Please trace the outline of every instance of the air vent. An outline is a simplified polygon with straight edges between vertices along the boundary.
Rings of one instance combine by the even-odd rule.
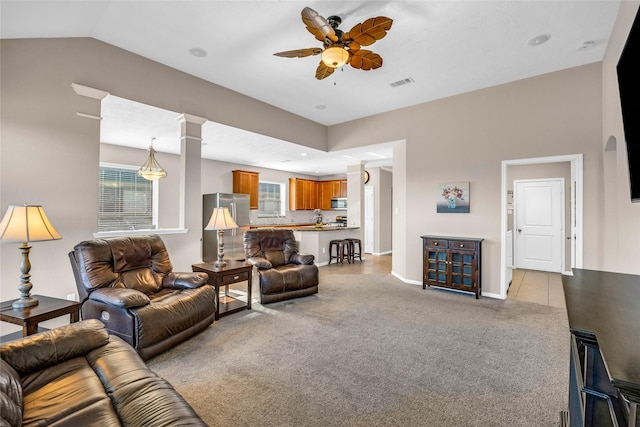
[[[409,77],[392,83],[390,83],[390,86],[393,88],[404,85],[409,84],[414,82],[413,78]]]

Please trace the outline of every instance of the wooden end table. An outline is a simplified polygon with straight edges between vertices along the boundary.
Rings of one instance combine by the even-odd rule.
[[[245,309],[251,309],[252,270],[253,266],[245,262],[233,261],[226,261],[227,265],[219,267],[213,262],[202,263],[192,265],[193,272],[204,272],[208,274],[208,283],[214,286],[216,294],[216,307],[215,320],[219,320],[220,317],[229,314]],[[228,285],[235,283],[247,281],[247,302],[233,297],[228,294]],[[222,298],[220,294],[220,286],[225,286],[225,294]]]
[[[18,309],[13,309],[12,304],[16,299],[0,303],[0,321],[4,321],[10,323],[22,326],[22,332],[21,336],[25,337],[47,329],[38,328],[38,323],[68,314],[70,315],[70,322],[74,323],[79,321],[81,303],[57,298],[38,295],[33,295],[40,303],[35,306]],[[0,337],[0,342],[4,342],[20,338],[20,334],[17,332]]]

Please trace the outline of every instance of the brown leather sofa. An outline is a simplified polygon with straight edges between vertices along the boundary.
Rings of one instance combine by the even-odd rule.
[[[118,336],[135,348],[142,358],[146,360],[176,345],[211,325],[215,316],[215,289],[206,283],[208,276],[204,273],[174,273],[165,245],[158,235],[149,235],[91,240],[78,243],[69,255],[82,305],[81,311],[83,319],[99,319],[104,323],[110,333]]]
[[[0,345],[0,426],[122,426],[207,426],[194,410],[170,384],[149,369],[132,347],[113,335],[109,335],[104,325],[96,320],[86,320]]]
[[[272,228],[270,229],[252,229],[245,231],[243,239],[246,261],[257,267],[261,303],[265,304],[314,294],[318,292],[319,277],[317,267],[314,263],[314,256],[310,254],[302,254],[298,252],[298,244],[294,236],[293,231],[289,229]]]

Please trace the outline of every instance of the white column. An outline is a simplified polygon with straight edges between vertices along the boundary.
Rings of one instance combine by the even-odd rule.
[[[348,226],[360,227],[359,233],[359,237],[363,243],[364,241],[364,232],[363,228],[364,222],[364,166],[363,162],[358,164],[350,165],[347,166],[347,188],[348,208],[347,212]]]
[[[179,214],[179,227],[190,230],[199,232],[202,227],[202,202],[201,179],[201,158],[202,126],[207,119],[188,114],[182,114],[175,119],[181,124],[181,128],[180,173]]]

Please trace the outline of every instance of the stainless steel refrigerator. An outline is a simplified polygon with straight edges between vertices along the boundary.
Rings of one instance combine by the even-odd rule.
[[[204,262],[209,262],[216,261],[218,256],[218,238],[216,230],[204,230],[209,221],[215,207],[227,207],[239,228],[233,229],[225,230],[223,238],[224,248],[224,258],[230,260],[244,260],[243,236],[244,232],[249,229],[250,221],[250,213],[249,194],[214,193],[203,195],[203,217],[202,258]]]

